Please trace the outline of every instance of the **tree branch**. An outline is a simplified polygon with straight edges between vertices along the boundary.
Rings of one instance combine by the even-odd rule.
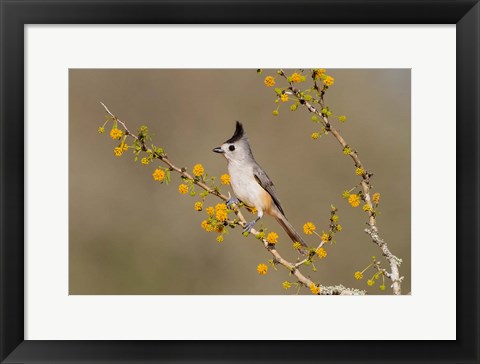
[[[282,257],[275,247],[264,238],[259,237],[260,232],[252,228],[251,234],[261,242],[266,250],[272,255],[274,264],[278,264],[284,267],[288,270],[295,276],[300,284],[308,288],[313,284],[320,287],[319,295],[364,295],[365,291],[351,288],[347,288],[342,285],[334,286],[320,286],[314,282],[300,271],[299,267],[302,263],[297,265],[288,261]],[[165,163],[172,171],[175,171],[185,178],[189,180],[209,193],[227,202],[228,197],[216,190],[211,188],[200,180],[193,177],[183,168],[178,167],[168,159],[166,155],[162,155],[152,150],[146,145],[144,140],[130,131],[125,123],[116,117],[107,107],[104,103],[100,102],[108,114],[124,128],[125,134],[130,136],[140,143],[143,151],[152,153],[154,157]],[[237,206],[233,205],[233,210],[239,221],[230,221],[243,227],[247,223],[243,215]]]
[[[399,258],[392,254],[387,245],[379,236],[374,212],[370,210],[368,223],[369,227],[365,231],[371,238],[374,243],[379,246],[383,254],[389,263],[391,268],[391,273],[389,277],[392,282],[392,287],[394,294],[401,295],[401,282],[403,278],[399,273],[399,267],[402,261]],[[340,144],[344,150],[349,146],[338,130],[332,127],[327,116],[317,109],[301,95],[301,91],[295,87],[293,82],[288,80],[288,76],[280,69],[279,74],[286,79],[289,85],[289,89],[301,103],[306,107],[308,111],[317,115],[321,118],[322,123],[326,130],[330,132]],[[356,151],[352,150],[348,154],[352,159],[356,167],[363,170],[361,185],[366,203],[371,207],[373,206],[372,199],[370,195],[370,180],[371,174],[369,174],[360,159]],[[320,98],[315,100],[319,104],[322,109],[325,107],[323,98],[324,92],[322,89]],[[314,86],[318,91],[318,86],[315,80]]]

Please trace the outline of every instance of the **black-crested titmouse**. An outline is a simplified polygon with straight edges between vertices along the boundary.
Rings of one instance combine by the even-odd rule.
[[[279,223],[294,242],[298,242],[307,248],[307,245],[286,218],[280,202],[276,194],[274,185],[266,173],[255,160],[252,153],[247,136],[241,123],[237,121],[234,135],[219,147],[213,149],[214,152],[223,154],[227,160],[231,186],[235,195],[239,200],[231,197],[227,202],[227,206],[242,201],[246,206],[254,208],[258,211],[257,218],[246,224],[244,228],[244,232],[250,232],[254,225],[265,213],[274,217]],[[305,252],[304,248],[299,250]]]

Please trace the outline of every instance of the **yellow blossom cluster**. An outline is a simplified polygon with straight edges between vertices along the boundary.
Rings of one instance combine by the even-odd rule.
[[[327,86],[332,86],[334,83],[334,78],[330,76],[326,76],[324,79],[324,84]]]
[[[161,169],[157,169],[153,172],[152,176],[154,180],[159,181],[163,181],[165,177],[165,173],[164,170]]]
[[[186,194],[188,191],[188,186],[185,184],[180,184],[178,188],[179,193],[182,194]]]
[[[319,133],[317,132],[315,132],[311,134],[311,138],[315,140],[319,138]]]
[[[194,205],[194,209],[197,211],[202,211],[203,207],[203,203],[199,201],[200,202],[196,202]]]
[[[148,165],[149,163],[149,162],[148,158],[144,157],[141,159],[141,164],[144,165]]]
[[[316,79],[323,78],[321,77],[325,74],[326,70],[322,68],[323,69],[314,69],[314,78]]]
[[[284,93],[280,96],[281,101],[283,102],[287,102],[289,99],[289,98],[288,94]]]
[[[291,283],[288,281],[284,281],[282,284],[282,285],[285,290],[289,290],[287,289],[291,288]]]
[[[193,168],[193,174],[198,177],[202,176],[204,173],[204,166],[203,168],[202,164],[196,164]]]
[[[266,265],[262,263],[257,266],[257,270],[258,274],[263,275],[267,274],[268,269],[267,265]]]
[[[203,228],[206,232],[210,232],[213,230],[213,226],[210,223],[209,224],[207,220],[203,220],[201,223],[201,224],[202,230]]]
[[[291,82],[296,83],[303,81],[302,80],[302,75],[296,72],[292,74],[290,78]]]
[[[229,174],[223,174],[222,176],[221,174],[220,180],[223,185],[230,185],[230,183],[231,179]]]
[[[327,252],[323,247],[316,249],[316,253],[320,259],[326,258],[327,256]]]
[[[350,194],[348,200],[349,204],[353,207],[358,207],[360,204],[360,197],[356,194]]]
[[[120,147],[115,147],[113,151],[115,156],[120,157],[123,153],[123,149]]]
[[[205,211],[206,211],[206,212],[211,218],[214,215],[215,211],[215,210],[212,206],[208,206],[210,207],[207,207]]]
[[[374,193],[372,198],[373,202],[377,205],[379,204],[380,197],[380,193],[376,192],[378,193]]]
[[[305,234],[307,235],[311,235],[316,230],[316,226],[311,222],[308,222],[304,224],[303,229]]]
[[[355,170],[356,175],[360,176],[364,174],[364,169],[360,167],[356,168],[356,172]]]
[[[318,295],[320,292],[320,287],[316,285],[313,283],[311,283],[309,287],[312,293],[313,294]]]
[[[299,242],[294,242],[293,244],[293,248],[296,250],[300,249],[302,246],[303,245]]]
[[[359,271],[357,271],[356,273],[355,271],[354,278],[357,280],[361,280],[363,277],[363,273]]]
[[[266,239],[267,240],[269,244],[276,244],[278,240],[278,234],[274,232],[270,232],[267,236]]]
[[[117,140],[121,138],[124,132],[117,128],[112,128],[110,132],[110,137],[115,140]]]
[[[228,216],[227,207],[225,203],[218,203],[215,207],[216,214],[215,215],[217,220],[222,222],[226,220]]]
[[[330,240],[330,235],[327,233],[323,232],[321,238],[322,242],[326,243],[327,242]]]
[[[273,87],[275,85],[275,81],[274,77],[270,76],[266,76],[264,80],[264,84],[268,87]]]

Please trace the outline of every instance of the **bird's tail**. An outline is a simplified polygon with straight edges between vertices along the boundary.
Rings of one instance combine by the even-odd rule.
[[[304,241],[301,236],[297,233],[293,227],[283,214],[278,214],[275,218],[285,231],[292,240],[295,244],[295,242],[299,242],[302,246],[306,248],[307,249],[300,248],[299,250],[302,254],[306,254],[308,251],[308,246]]]

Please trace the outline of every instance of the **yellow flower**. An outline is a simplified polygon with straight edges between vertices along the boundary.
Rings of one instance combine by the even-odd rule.
[[[153,173],[152,175],[154,179],[154,180],[159,181],[163,181],[165,177],[165,172],[161,169],[156,169]]]
[[[141,164],[146,165],[150,164],[149,163],[149,162],[148,158],[145,157],[141,159]]]
[[[319,79],[320,78],[325,74],[326,70],[324,69],[315,69],[314,71],[314,75],[315,79]]]
[[[356,167],[356,172],[355,170],[356,175],[360,176],[364,174],[364,172],[363,168],[358,167],[357,169]]]
[[[203,203],[201,202],[196,202],[194,205],[194,209],[197,211],[202,211],[203,207]]]
[[[350,196],[350,191],[346,190],[344,192],[343,190],[342,197],[346,199],[347,198]]]
[[[284,93],[283,93],[280,98],[282,102],[286,102],[290,99],[289,98],[288,94]]]
[[[309,287],[312,293],[313,294],[318,295],[320,292],[320,287],[317,286],[313,283],[311,283]]]
[[[339,218],[338,215],[334,214],[331,218],[332,222],[337,222]]]
[[[324,80],[324,84],[327,86],[330,86],[334,84],[334,78],[330,76],[326,76]]]
[[[336,225],[336,230],[339,231],[343,230],[342,229],[342,226],[339,224]]]
[[[225,240],[224,239],[223,235],[220,235],[216,237],[216,241],[219,243],[221,243]]]
[[[302,76],[300,74],[295,72],[295,74],[294,72],[290,78],[291,82],[295,83],[300,82],[301,82],[302,78]]]
[[[123,150],[124,151],[128,150],[128,145],[126,143],[122,143],[121,146]]]
[[[320,248],[316,250],[316,254],[318,255],[320,259],[322,259],[326,257],[327,257],[327,252],[323,247],[321,248]]]
[[[340,115],[339,118],[340,123],[341,122],[345,122],[347,118],[345,115]]]
[[[117,140],[121,138],[123,134],[123,133],[120,129],[116,128],[113,128],[110,132],[110,137],[115,140]]]
[[[98,133],[104,133],[105,132],[105,128],[103,127],[99,127],[98,129]]]
[[[364,204],[362,208],[364,212],[365,211],[370,211],[371,209],[371,208],[368,204]]]
[[[285,290],[289,290],[287,289],[291,288],[291,283],[288,281],[284,281],[282,284],[282,285]]]
[[[178,188],[179,193],[182,194],[186,194],[188,191],[188,186],[184,184],[180,184]]]
[[[329,234],[325,233],[323,233],[321,237],[322,242],[326,242],[325,243],[329,241],[330,239],[330,238]]]
[[[193,169],[193,174],[198,177],[202,176],[204,173],[204,166],[203,168],[202,164],[196,164]]]
[[[211,232],[213,229],[212,225],[208,223],[208,221],[207,220],[203,220],[201,224],[201,227],[207,232]]]
[[[264,84],[268,87],[273,87],[275,85],[275,81],[274,77],[270,76],[266,76],[264,80]]]
[[[222,176],[221,174],[220,180],[223,185],[230,185],[230,175],[228,174],[223,174]]]
[[[360,197],[356,194],[351,194],[348,199],[349,204],[353,207],[358,207],[360,204]]]
[[[315,140],[319,138],[319,133],[317,132],[315,132],[311,134],[311,138]]]
[[[351,152],[351,148],[347,147],[346,146],[343,150],[343,152],[345,155],[349,155]]]
[[[303,229],[305,234],[307,235],[311,235],[316,230],[316,226],[311,222],[308,222],[304,224]]]
[[[114,149],[114,155],[118,157],[122,155],[123,153],[123,152],[122,148],[118,147],[117,147],[115,148]]]
[[[297,105],[296,104],[292,104],[290,107],[291,112],[292,111],[295,111],[297,109]]]
[[[258,274],[263,275],[267,274],[268,268],[265,264],[260,264],[257,266],[257,270]]]
[[[373,282],[375,281],[371,279],[367,281],[367,285],[369,286],[373,286],[375,282]]]
[[[357,271],[356,273],[355,271],[354,278],[357,280],[361,280],[363,277],[363,273],[359,271]]]
[[[227,206],[223,203],[218,203],[215,208],[216,212],[216,218],[218,221],[222,221],[222,222],[226,220],[228,216],[227,210]]]
[[[206,211],[207,213],[210,217],[213,216],[215,211],[213,207],[211,206],[210,206],[206,208]]]
[[[267,235],[266,240],[271,244],[276,244],[278,240],[278,234],[275,233],[275,232],[271,232]]]
[[[376,192],[378,193],[374,193],[372,199],[375,204],[378,205],[380,198],[380,193]]]

